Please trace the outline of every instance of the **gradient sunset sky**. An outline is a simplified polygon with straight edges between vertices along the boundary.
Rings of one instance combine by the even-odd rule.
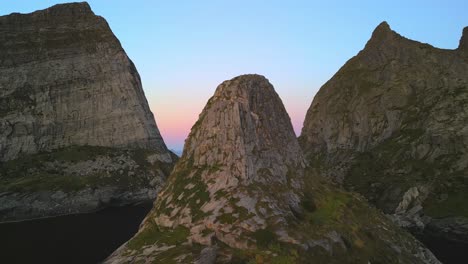
[[[103,0],[88,0],[95,13],[104,17],[136,66],[141,76],[146,95],[160,130],[168,147],[175,150],[181,150],[185,139],[207,101],[221,82],[241,74],[256,73],[266,76],[275,87],[291,117],[296,133],[300,133],[304,116],[316,92],[344,63],[362,49],[376,26],[383,21],[387,21],[393,29],[402,35],[440,48],[453,49],[457,47],[463,27],[468,26],[468,1],[337,1],[227,1],[217,0],[207,1]],[[54,4],[74,1],[36,0],[2,0],[0,4],[0,16],[15,12],[26,13],[46,8]]]

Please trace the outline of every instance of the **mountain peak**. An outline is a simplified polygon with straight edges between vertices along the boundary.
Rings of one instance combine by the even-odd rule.
[[[153,149],[164,153],[168,152],[157,127],[143,91],[139,74],[103,17],[95,16],[87,2],[59,4],[46,9],[27,14],[13,14],[0,17],[0,45],[2,49],[2,58],[0,62],[0,75],[15,76],[10,73],[11,69],[16,69],[19,76],[26,74],[27,78],[17,77],[23,81],[13,82],[9,79],[0,79],[0,87],[8,87],[10,92],[1,95],[16,103],[8,104],[7,111],[16,115],[1,116],[0,120],[18,115],[28,116],[5,122],[31,127],[28,136],[35,139],[29,143],[13,144],[4,144],[5,140],[12,142],[20,142],[27,139],[22,133],[9,133],[7,137],[0,137],[0,160],[9,160],[25,154],[31,154],[73,145],[84,145],[112,147]],[[26,97],[13,96],[17,94],[30,94],[40,96],[41,100],[31,100]],[[52,61],[57,63],[46,67]],[[112,67],[112,76],[108,73]],[[27,103],[32,107],[23,107]],[[30,109],[48,109],[39,111]]]
[[[436,224],[441,211],[451,214],[455,218],[464,217],[457,207],[448,203],[441,207],[437,197],[446,193],[454,193],[468,189],[468,184],[461,182],[454,185],[451,181],[458,171],[467,171],[468,167],[462,157],[468,153],[468,149],[462,142],[468,138],[467,132],[454,135],[451,131],[463,131],[468,116],[465,110],[452,115],[443,114],[451,109],[454,98],[452,91],[457,91],[456,99],[468,91],[467,59],[463,56],[468,55],[468,28],[464,29],[458,50],[439,49],[417,41],[404,38],[391,31],[385,24],[381,24],[374,32],[365,49],[346,63],[317,93],[307,113],[300,139],[306,156],[312,164],[319,162],[321,173],[344,185],[351,190],[359,192],[387,214],[393,214],[398,223],[412,231],[418,229],[418,234],[438,233],[437,240],[450,241],[463,235],[468,243],[468,231],[445,232],[444,226]],[[406,195],[415,191],[423,194],[411,207],[420,207],[420,213],[426,220],[422,226],[409,207],[400,206]],[[428,169],[421,178],[419,163],[423,159]],[[439,166],[444,166],[445,170],[443,180],[439,180]],[[453,221],[454,230],[462,230],[462,223]],[[450,161],[442,159],[447,155],[461,157]],[[423,148],[430,150],[416,154],[415,150]],[[433,140],[434,136],[442,138],[436,144]],[[391,180],[387,175],[400,175]],[[460,105],[460,109],[466,109],[466,105]],[[420,131],[414,135],[408,131]],[[423,226],[431,226],[430,231]]]
[[[389,25],[386,21],[384,21],[378,25],[374,30],[370,39],[366,45],[366,48],[371,47],[377,47],[391,43],[400,36],[397,33],[391,29]]]
[[[268,79],[261,75],[255,74],[245,74],[236,77],[230,80],[227,80],[220,84],[216,90],[214,97],[221,94],[234,92],[232,91],[237,90],[243,90],[247,93],[252,93],[259,92],[257,90],[262,89],[266,89],[265,92],[271,91]]]
[[[59,17],[82,17],[84,16],[95,15],[90,6],[87,2],[75,2],[73,3],[57,4],[46,9],[37,11],[33,13],[33,15]]]
[[[248,247],[247,241],[242,238],[243,233],[265,228],[265,218],[276,215],[282,224],[286,223],[286,217],[294,217],[293,208],[299,209],[300,189],[305,163],[288,115],[280,99],[267,79],[260,75],[243,75],[224,82],[217,87],[215,94],[208,102],[199,119],[191,131],[182,157],[169,181],[168,188],[161,194],[155,207],[155,221],[158,226],[173,228],[181,224],[195,231],[191,239],[201,244],[210,243],[199,232],[209,227],[217,231],[212,236],[226,244],[238,248]],[[193,193],[191,186],[199,186],[200,190],[199,203],[192,207]],[[260,214],[255,208],[262,199],[265,206],[273,209]],[[220,234],[219,230],[237,229],[238,231],[227,236]],[[232,220],[227,221],[221,220],[227,213]],[[166,215],[163,211],[169,207],[173,211]],[[267,191],[272,189],[276,190],[275,195]],[[173,202],[175,198],[183,203]]]
[[[261,80],[268,81],[268,80],[265,76],[258,74],[243,74],[238,76],[230,80],[226,80],[228,81],[243,80]]]
[[[53,16],[68,17],[77,17],[89,15],[95,15],[90,6],[87,2],[72,2],[74,3],[69,3],[57,4],[52,6],[45,9],[36,11],[29,14],[14,13],[7,15],[1,17],[18,16],[28,16],[33,17],[50,16],[55,17]]]
[[[386,21],[383,21],[374,29],[371,39],[378,38],[380,38],[384,36],[390,35],[395,33]]]
[[[375,29],[374,32],[378,31],[385,32],[391,31],[390,25],[385,21],[381,22]]]
[[[13,28],[20,27],[26,23],[33,23],[39,26],[47,27],[73,23],[74,24],[79,21],[93,21],[94,24],[99,24],[105,20],[100,17],[95,15],[90,6],[87,2],[78,2],[72,3],[58,4],[45,9],[26,14],[20,13],[13,13],[8,15],[0,16],[0,27]]]
[[[72,2],[74,3],[69,3],[57,4],[48,8],[42,11],[54,12],[68,12],[72,14],[87,13],[92,13],[92,11],[90,5],[86,2]],[[42,12],[41,11],[37,11],[40,12]]]
[[[94,15],[89,5],[84,2],[56,5],[46,9],[26,14],[16,13],[0,17],[0,153],[0,176],[3,194],[0,209],[0,221],[14,220],[86,212],[109,206],[125,204],[153,199],[171,171],[176,158],[167,148],[161,136],[143,90],[137,69],[125,52],[104,18]],[[4,178],[9,175],[12,182],[20,182],[25,185],[5,184]],[[46,174],[47,180],[35,181]],[[19,166],[5,164],[26,164]],[[57,200],[54,194],[61,194]]]
[[[214,95],[200,115],[200,119],[193,128],[187,141],[185,152],[194,152],[195,163],[205,164],[209,162],[226,162],[225,158],[231,159],[234,152],[229,151],[227,156],[218,156],[215,150],[205,154],[199,147],[201,145],[210,146],[211,149],[216,149],[220,152],[224,149],[229,148],[233,151],[237,149],[248,155],[253,155],[252,151],[258,151],[260,155],[267,152],[271,154],[275,152],[280,153],[295,163],[302,163],[302,158],[289,117],[278,95],[271,84],[264,76],[253,74],[239,76],[224,82],[218,86]],[[226,132],[228,135],[221,135],[220,131]],[[253,173],[249,169],[248,174]]]

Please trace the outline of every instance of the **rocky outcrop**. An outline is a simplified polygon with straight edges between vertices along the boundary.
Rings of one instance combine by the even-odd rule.
[[[421,231],[429,225],[432,229],[441,221],[455,227],[461,218],[467,219],[468,185],[468,132],[466,124],[468,119],[468,92],[467,27],[464,31],[457,50],[444,50],[404,38],[395,32],[384,22],[377,27],[363,50],[349,61],[320,89],[308,111],[300,138],[300,142],[308,159],[320,173],[350,189],[361,193],[370,201],[404,226]],[[450,229],[445,229],[444,238],[451,238]],[[454,233],[452,237],[464,237]],[[460,226],[460,230],[467,230]]]
[[[13,14],[0,17],[0,220],[12,220],[94,210],[110,204],[119,204],[154,199],[165,178],[170,172],[176,157],[166,148],[147,103],[137,71],[104,19],[94,14],[87,3],[61,4],[29,14]]]
[[[465,53],[465,54],[468,53],[468,27],[465,27],[463,30],[462,36],[459,43],[458,51]]]
[[[152,149],[161,153],[167,153],[166,147],[156,126],[153,115],[148,106],[136,68],[103,18],[95,15],[87,3],[74,3],[54,6],[50,8],[29,14],[13,14],[0,17],[0,161],[11,160],[25,154],[31,154],[74,145],[88,145],[97,146]]]
[[[77,147],[75,146],[44,153],[29,155],[25,157],[2,163],[0,167],[0,222],[20,220],[76,213],[89,212],[109,206],[118,206],[154,200],[172,169],[176,156],[163,156],[150,150],[135,149],[127,150],[112,148],[84,146]]]
[[[214,95],[208,102],[190,133],[181,158],[174,169],[164,189],[160,192],[152,210],[146,218],[137,234],[107,259],[106,263],[333,263],[438,263],[431,253],[412,237],[392,224],[390,220],[371,208],[358,196],[336,189],[322,182],[320,178],[306,173],[306,164],[293,130],[290,120],[280,99],[267,79],[258,75],[242,75],[219,85]]]

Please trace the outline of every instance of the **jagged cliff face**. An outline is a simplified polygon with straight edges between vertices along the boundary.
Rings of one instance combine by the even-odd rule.
[[[0,17],[0,161],[10,160],[25,154],[31,154],[74,145],[87,145],[113,147],[135,147],[155,150],[162,153],[167,153],[166,147],[160,135],[142,89],[140,78],[135,67],[124,51],[104,19],[94,14],[87,3],[75,3],[54,6],[50,8],[29,14],[13,14]]]
[[[144,221],[138,234],[113,254],[106,262],[111,263],[279,263],[342,263],[346,262],[419,263],[439,263],[436,259],[411,237],[391,224],[389,220],[370,208],[358,197],[323,184],[314,176],[305,174],[306,165],[288,116],[280,99],[267,79],[258,75],[242,75],[221,84],[200,115],[186,142],[183,155],[174,169],[165,188],[159,195],[153,209]]]
[[[139,75],[104,19],[94,14],[87,3],[62,4],[29,14],[13,14],[0,17],[0,221],[83,212],[97,209],[111,204],[116,205],[154,199],[174,164],[177,157],[168,151],[161,137],[143,92]]]
[[[394,214],[402,226],[429,227],[444,236],[468,241],[468,211],[464,209],[468,200],[467,161],[468,131],[466,125],[468,118],[468,28],[464,29],[459,48],[455,50],[444,50],[404,38],[396,33],[384,22],[376,28],[364,49],[359,54],[348,61],[318,92],[307,114],[300,140],[307,157],[321,173],[353,190],[358,191],[387,213]]]

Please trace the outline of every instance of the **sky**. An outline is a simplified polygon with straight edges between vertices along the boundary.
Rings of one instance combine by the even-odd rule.
[[[169,148],[178,151],[183,148],[184,141],[207,101],[221,82],[242,74],[255,73],[266,76],[282,99],[291,118],[296,134],[300,133],[306,112],[319,88],[336,73],[343,64],[362,49],[376,26],[383,21],[387,21],[393,30],[406,37],[441,48],[455,49],[458,45],[463,27],[468,26],[468,1],[397,0],[393,1],[320,1],[238,0],[234,1],[210,0],[175,1],[137,0],[88,0],[89,4],[96,14],[104,17],[139,71],[147,98],[161,133]],[[46,8],[55,4],[74,1],[36,0],[1,0],[0,5],[0,16],[15,12],[26,13]]]

